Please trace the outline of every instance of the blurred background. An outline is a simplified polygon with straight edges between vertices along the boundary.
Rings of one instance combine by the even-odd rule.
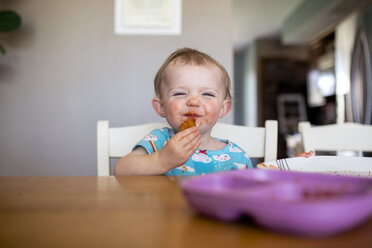
[[[0,57],[0,176],[67,176],[96,175],[96,124],[98,120],[110,120],[110,126],[123,126],[162,121],[152,109],[153,79],[157,70],[170,53],[181,47],[191,47],[207,53],[219,61],[227,70],[232,78],[234,103],[233,110],[222,122],[251,126],[262,126],[266,119],[277,119],[279,123],[279,158],[291,156],[300,151],[297,123],[306,120],[318,125],[350,121],[371,124],[372,106],[371,58],[372,36],[372,0],[183,0],[181,8],[181,33],[177,35],[148,35],[116,34],[114,30],[115,0],[0,0],[0,10],[13,10],[22,18],[21,27],[15,31],[0,33],[0,41],[7,53]],[[155,4],[160,5],[167,0],[134,0],[138,5]]]

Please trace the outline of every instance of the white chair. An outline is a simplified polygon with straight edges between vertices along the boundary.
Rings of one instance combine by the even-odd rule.
[[[165,127],[170,125],[163,123],[152,123],[140,125],[123,127],[118,127],[114,128],[109,126],[109,120],[99,120],[97,124],[97,168],[98,176],[110,176],[110,158],[118,158],[122,157],[132,151],[133,146],[143,137],[154,129]]]
[[[218,138],[227,139],[232,141],[243,149],[252,158],[262,158],[266,161],[273,161],[277,159],[278,122],[275,120],[266,120],[265,123],[265,127],[251,127],[220,123],[216,124],[212,131],[212,136]]]
[[[336,151],[338,156],[339,155],[347,154],[347,152],[357,152],[357,156],[362,156],[362,151],[368,152],[372,152],[372,126],[355,123],[332,124],[317,126],[313,126],[308,122],[299,122],[299,131],[302,137],[303,147],[306,152],[313,150],[314,152],[319,151]]]
[[[165,123],[153,123],[141,125],[115,128],[109,127],[109,121],[105,120],[100,120],[97,124],[97,166],[98,176],[110,176],[110,158],[118,158],[122,157],[131,151],[133,147],[138,141],[152,130],[158,128],[164,127],[169,125]],[[218,138],[228,139],[239,145],[240,147],[244,149],[251,158],[264,158],[264,161],[271,161],[276,160],[277,152],[277,141],[278,125],[277,121],[265,121],[265,127],[249,127],[218,123],[214,128],[211,135]]]

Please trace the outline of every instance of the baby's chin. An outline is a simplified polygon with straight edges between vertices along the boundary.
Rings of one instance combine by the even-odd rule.
[[[196,121],[196,125],[198,129],[205,128],[211,128],[216,124],[216,120],[215,122],[210,121],[206,119],[197,119]]]

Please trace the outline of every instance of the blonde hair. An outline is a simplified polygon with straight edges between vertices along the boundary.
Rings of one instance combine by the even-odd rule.
[[[194,49],[188,48],[181,48],[172,53],[165,61],[159,69],[155,77],[154,82],[154,87],[156,96],[160,98],[161,96],[160,91],[160,87],[162,82],[164,78],[165,72],[168,66],[174,61],[180,60],[186,64],[198,65],[213,65],[218,67],[222,73],[224,85],[225,85],[225,99],[232,99],[230,91],[231,83],[230,77],[224,67],[217,61],[208,55]]]

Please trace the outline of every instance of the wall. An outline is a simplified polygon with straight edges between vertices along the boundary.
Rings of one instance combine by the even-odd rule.
[[[234,94],[233,92],[234,96],[233,102],[234,106],[234,123],[238,125],[244,125],[243,114],[245,106],[244,83],[244,70],[246,66],[245,60],[247,51],[247,49],[234,49]]]
[[[308,52],[308,47],[305,45],[286,45],[281,42],[281,41],[273,39],[274,40],[266,39],[258,39],[260,40],[256,40],[257,50],[257,58],[268,57],[285,57],[294,58],[300,60],[307,60],[309,55]]]
[[[96,121],[102,119],[109,120],[111,126],[132,125],[161,120],[154,112],[151,106],[151,99],[153,95],[152,81],[157,69],[168,55],[177,48],[188,46],[206,52],[222,63],[230,74],[232,70],[231,0],[183,0],[182,36],[122,36],[114,35],[113,28],[114,1],[100,0],[76,0],[60,1],[38,0],[1,1],[2,9],[11,9],[17,11],[23,18],[23,28],[15,32],[0,36],[2,42],[8,52],[7,56],[0,56],[0,176],[15,175],[96,175]],[[231,114],[223,121],[232,122]]]
[[[246,86],[244,91],[245,93],[245,100],[246,102],[244,111],[245,121],[246,125],[251,126],[258,126],[257,115],[257,108],[258,110],[257,101],[257,93],[258,95],[257,86],[257,79],[258,77],[257,72],[258,68],[257,59],[257,43],[253,42],[248,49],[246,60],[246,65],[247,65],[245,73],[245,78],[244,76]]]
[[[257,126],[257,68],[256,41],[251,44],[243,48],[239,49],[235,49],[234,54],[234,74],[235,82],[234,115],[234,123],[240,125],[253,126]]]

